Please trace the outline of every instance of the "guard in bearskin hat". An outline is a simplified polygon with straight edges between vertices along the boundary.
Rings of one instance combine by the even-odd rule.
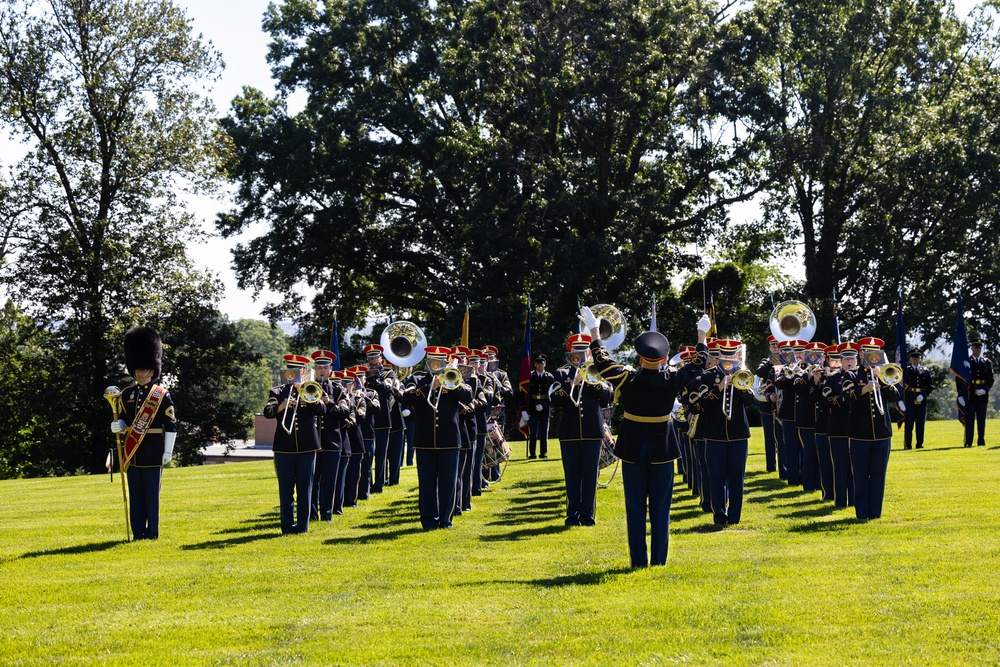
[[[124,464],[128,482],[130,501],[130,522],[134,539],[156,539],[158,535],[159,513],[159,499],[162,469],[171,459],[176,437],[176,418],[174,404],[168,391],[156,383],[161,377],[162,343],[157,331],[148,327],[134,327],[125,334],[124,341],[126,369],[137,383],[121,392],[122,418],[110,424],[112,432],[125,434]]]

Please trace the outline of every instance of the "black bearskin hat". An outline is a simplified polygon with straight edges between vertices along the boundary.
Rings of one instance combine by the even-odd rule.
[[[139,326],[131,329],[124,335],[125,361],[126,367],[130,375],[134,375],[136,369],[150,369],[154,371],[153,382],[161,377],[162,341],[157,331],[151,328]]]

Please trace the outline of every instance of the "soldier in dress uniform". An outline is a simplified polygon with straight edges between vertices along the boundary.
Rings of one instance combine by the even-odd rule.
[[[476,427],[475,406],[480,400],[480,389],[478,377],[473,373],[473,369],[468,360],[470,349],[464,346],[455,346],[452,351],[451,360],[457,363],[459,369],[462,373],[464,385],[468,386],[472,392],[473,400],[460,406],[461,444],[459,455],[459,469],[456,493],[456,505],[454,515],[461,516],[464,511],[471,511],[471,495],[473,448],[476,436]]]
[[[684,479],[689,489],[696,495],[698,494],[695,483],[696,473],[689,433],[690,421],[686,388],[694,377],[701,373],[701,368],[694,363],[697,355],[694,346],[686,345],[679,348],[679,363],[677,369],[682,388],[675,405],[675,418],[673,422],[682,452],[680,463]],[[682,420],[676,418],[677,414],[684,416]],[[677,411],[680,407],[684,410]]]
[[[838,345],[823,346],[824,358],[823,366],[811,373],[809,388],[815,408],[815,440],[818,457],[819,475],[820,486],[823,500],[835,500],[833,462],[829,433],[829,424],[830,402],[824,394],[825,381],[831,374],[839,372],[842,364]]]
[[[746,409],[755,402],[750,391],[737,391],[732,383],[732,374],[725,369],[737,370],[742,342],[737,340],[719,339],[710,344],[710,349],[718,351],[720,362],[730,362],[717,364],[693,380],[688,387],[692,408],[701,413],[697,421],[704,424],[705,449],[709,483],[708,495],[715,525],[721,526],[740,523],[743,500],[743,491],[750,433]]]
[[[384,368],[383,347],[377,344],[369,344],[364,347],[363,351],[367,359],[366,377],[365,384],[367,389],[376,393],[378,397],[378,406],[373,410],[374,450],[373,458],[374,478],[371,487],[371,493],[382,493],[387,478],[388,456],[388,444],[392,425],[391,410],[401,393],[392,371]],[[363,468],[362,475],[368,472]]]
[[[808,371],[818,367],[821,373],[826,345],[820,342],[809,342],[804,345],[804,354],[803,365],[793,381],[797,399],[796,414],[796,422],[801,446],[801,465],[803,490],[810,492],[821,488],[819,454],[816,441],[816,395],[814,391],[818,386],[819,375]]]
[[[716,339],[705,336],[705,341],[696,346],[696,362],[692,376],[682,375],[682,380],[687,379],[689,384],[681,389],[681,396],[685,397],[689,411],[693,415],[694,423],[689,428],[689,436],[691,443],[692,455],[697,477],[697,492],[701,509],[706,513],[712,513],[710,490],[711,489],[707,456],[706,424],[701,418],[701,411],[695,403],[695,397],[690,390],[691,386],[701,386],[695,382],[699,376],[716,367],[720,356]]]
[[[493,377],[495,381],[493,412],[493,418],[489,421],[495,421],[503,434],[506,434],[506,416],[505,407],[515,396],[507,372],[499,368],[498,347],[491,345],[487,345],[482,348],[487,356],[487,370]],[[488,487],[488,482],[499,480],[500,466],[493,466],[486,471],[486,482],[483,488]]]
[[[120,419],[111,424],[112,433],[126,433],[126,452],[132,452],[128,461],[126,474],[129,491],[129,518],[134,540],[158,539],[160,495],[162,469],[171,459],[176,437],[176,416],[173,402],[168,390],[154,383],[161,378],[162,342],[157,331],[148,327],[134,327],[125,334],[124,341],[126,369],[137,383],[121,392],[122,411]]]
[[[965,438],[965,447],[972,447],[975,423],[978,423],[978,446],[985,446],[985,428],[987,408],[989,401],[989,392],[994,382],[994,377],[991,360],[983,356],[983,343],[981,337],[975,336],[969,341],[972,352],[969,358],[971,385],[965,388],[963,379],[955,378],[959,396],[958,400],[966,409]]]
[[[400,400],[403,387],[402,383],[397,377],[392,363],[387,360],[383,360],[383,366],[387,374],[386,378],[393,386],[392,395],[389,399],[390,423],[387,460],[388,458],[388,469],[386,486],[394,486],[399,484],[400,478],[400,472],[403,462],[405,443],[405,431],[406,427],[405,420],[402,414],[402,405]]]
[[[860,521],[881,518],[892,432],[890,406],[902,403],[902,395],[897,385],[884,385],[877,379],[875,370],[868,365],[851,374],[846,374],[842,390],[851,407],[849,431],[851,460],[855,486],[855,515]],[[880,351],[884,343],[881,339],[869,337],[858,340],[861,358],[868,358],[866,353]]]
[[[263,411],[263,417],[278,420],[273,442],[274,463],[279,489],[279,508],[282,534],[303,533],[308,531],[315,459],[316,453],[320,448],[316,419],[325,413],[327,407],[321,400],[310,403],[301,400],[300,389],[305,377],[306,367],[310,361],[309,357],[291,354],[284,356],[286,367],[283,384],[272,389]]]
[[[460,406],[472,402],[472,391],[464,382],[454,389],[444,389],[439,380],[439,374],[446,364],[451,351],[448,347],[427,346],[425,364],[428,372],[404,392],[402,400],[413,412],[415,419],[415,443],[418,480],[418,501],[421,524],[425,530],[451,527],[455,501],[458,476],[459,449],[461,445]]]
[[[415,418],[411,409],[400,399],[401,411],[404,422],[406,437],[406,465],[410,466],[414,465],[415,448],[414,449],[415,427]],[[428,373],[422,369],[411,372],[403,382],[403,388],[404,392],[413,387]]]
[[[614,452],[621,461],[630,560],[633,568],[665,564],[668,550],[670,510],[674,477],[674,462],[681,454],[676,436],[671,426],[671,412],[680,388],[680,378],[677,373],[663,368],[669,355],[669,341],[661,333],[648,331],[637,336],[634,346],[639,359],[640,369],[632,370],[614,362],[605,348],[599,334],[598,321],[589,308],[583,307],[579,315],[592,336],[591,350],[595,368],[603,378],[611,382],[624,413]],[[699,342],[703,343],[710,324],[706,315],[699,323]],[[651,537],[647,560],[646,531],[647,507],[649,515]]]
[[[828,407],[826,434],[830,444],[830,454],[832,462],[833,486],[833,499],[836,507],[842,508],[854,505],[854,480],[851,466],[849,442],[850,405],[842,389],[848,373],[852,378],[857,368],[857,361],[860,348],[855,342],[845,342],[839,345],[828,348],[827,358],[833,362],[839,356],[840,364],[839,369],[835,363],[831,363],[831,371],[822,381],[820,392]],[[831,356],[831,351],[835,348],[835,356]]]
[[[351,452],[346,473],[344,500],[344,507],[356,507],[362,491],[361,483],[363,464],[366,455],[366,433],[369,405],[369,401],[363,384],[366,367],[356,366],[346,369],[345,373],[348,379],[348,392],[351,397],[352,418],[353,425],[347,429]]]
[[[348,488],[347,484],[348,472],[352,458],[360,455],[360,449],[363,445],[359,427],[356,417],[356,400],[353,394],[355,382],[354,374],[344,370],[333,372],[334,381],[338,383],[348,407],[347,411],[340,420],[341,444],[341,455],[338,467],[332,513],[336,515],[342,515]],[[353,489],[351,493],[351,503],[356,505],[357,487],[357,478],[355,475]]]
[[[525,409],[528,413],[529,431],[528,459],[536,459],[536,441],[538,441],[540,458],[547,459],[547,445],[550,411],[549,388],[554,380],[553,375],[546,370],[547,355],[536,353],[532,357],[533,367],[529,381],[529,402]]]
[[[783,436],[782,440],[785,465],[786,478],[790,486],[803,485],[802,468],[802,459],[803,447],[799,435],[799,411],[800,403],[796,389],[796,381],[803,372],[801,368],[804,361],[806,341],[796,339],[779,342],[779,349],[784,358],[792,357],[791,363],[786,363],[776,369],[774,384],[781,397],[778,406],[778,415],[782,425]]]
[[[358,393],[364,404],[364,414],[358,419],[363,440],[363,454],[360,460],[360,467],[358,473],[358,485],[357,500],[370,500],[371,490],[373,485],[372,478],[376,444],[376,420],[381,410],[381,402],[377,391],[367,386],[369,368],[366,364],[351,367],[359,387]],[[385,433],[388,434],[388,421]]]
[[[326,407],[326,411],[318,421],[319,428],[320,450],[317,454],[314,477],[311,519],[316,520],[330,521],[334,511],[334,501],[336,490],[340,485],[339,474],[342,449],[342,440],[341,425],[350,412],[350,407],[343,389],[338,382],[332,379],[332,365],[336,358],[336,354],[328,350],[316,350],[311,355],[316,375],[316,380],[324,390],[321,400]]]
[[[765,463],[767,472],[773,472],[777,470],[777,454],[775,434],[773,376],[772,369],[777,360],[778,348],[778,343],[774,335],[768,335],[767,340],[770,355],[762,360],[755,372],[755,376],[761,379],[761,391],[765,400],[757,402],[761,417],[765,451]]]
[[[601,445],[604,435],[604,408],[610,406],[612,398],[611,386],[606,381],[592,384],[585,381],[583,367],[591,358],[590,350],[591,336],[586,334],[572,334],[567,341],[567,364],[556,370],[550,392],[553,405],[561,408],[559,435],[562,461],[566,483],[567,504],[565,524],[569,526],[595,526],[596,498]]]
[[[933,382],[929,370],[922,366],[923,353],[918,349],[911,349],[908,354],[909,363],[904,372],[905,431],[904,449],[911,449],[914,426],[916,427],[916,449],[923,448],[924,430],[927,412],[927,399],[934,388]]]
[[[495,398],[496,382],[494,376],[487,371],[487,354],[481,349],[471,349],[468,357],[470,365],[479,385],[478,398],[474,400],[475,410],[475,422],[476,428],[471,465],[471,496],[480,496],[482,492],[483,474],[483,462],[488,425],[488,421],[492,413]]]

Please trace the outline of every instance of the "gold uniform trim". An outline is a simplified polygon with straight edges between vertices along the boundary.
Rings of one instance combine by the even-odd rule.
[[[673,416],[669,414],[661,416],[640,416],[625,412],[623,418],[631,421],[643,423],[661,423],[670,421]]]

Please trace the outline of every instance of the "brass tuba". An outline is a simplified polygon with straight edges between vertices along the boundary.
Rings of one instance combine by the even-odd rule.
[[[409,368],[417,365],[425,357],[426,338],[422,330],[416,325],[408,321],[400,320],[389,324],[383,331],[380,337],[380,344],[383,348],[382,356],[396,367]]]
[[[604,344],[605,349],[610,352],[618,347],[624,342],[627,331],[627,326],[623,315],[615,306],[607,304],[599,304],[589,308],[598,321],[598,327],[599,335]]]
[[[803,302],[792,300],[782,302],[776,305],[769,318],[770,331],[778,341],[783,341],[799,339],[810,341],[815,334],[817,323],[813,311]]]

